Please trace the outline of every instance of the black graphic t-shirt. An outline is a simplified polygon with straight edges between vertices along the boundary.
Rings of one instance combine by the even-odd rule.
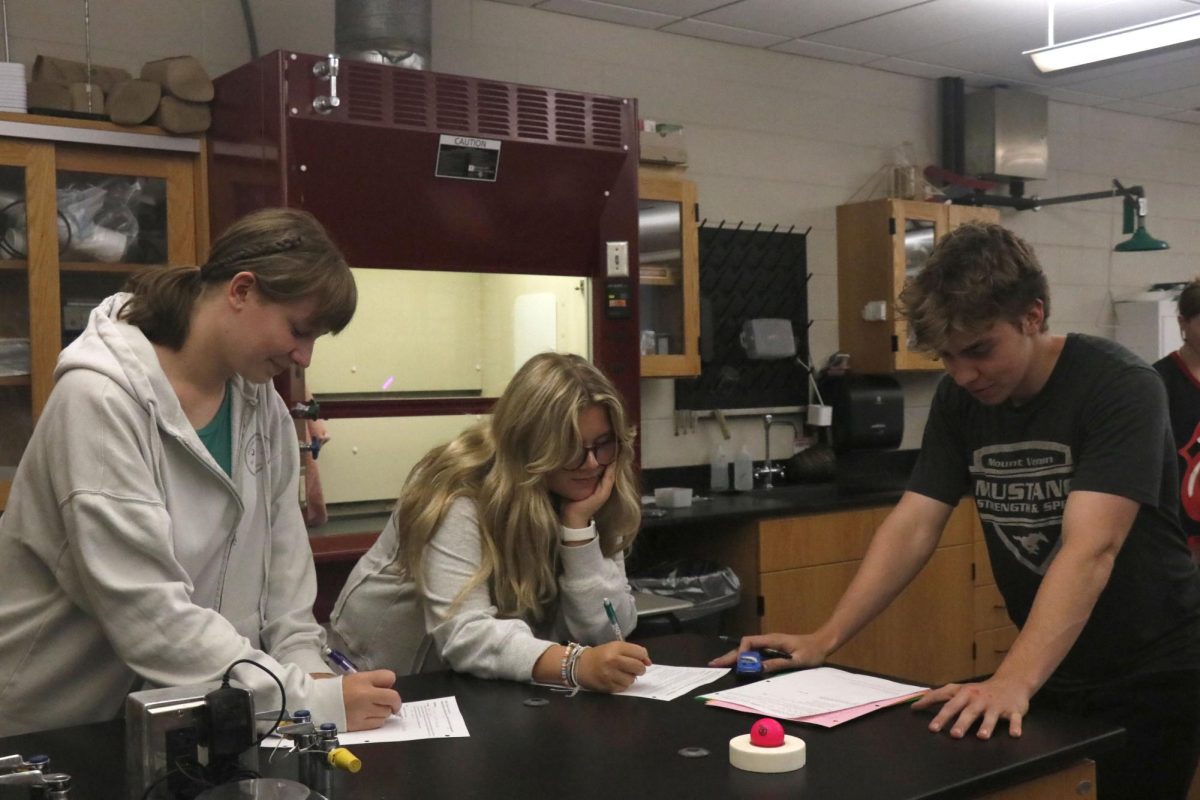
[[[951,505],[969,491],[979,511],[993,571],[1013,622],[1019,627],[1025,623],[1042,579],[1060,547],[1064,511],[1070,491],[1100,492],[1132,498],[1142,506],[1114,565],[1112,574],[1078,640],[1046,685],[1062,688],[1093,686],[1118,677],[1169,669],[1200,667],[1200,581],[1177,521],[1178,487],[1175,454],[1162,382],[1150,367],[1113,341],[1084,335],[1069,335],[1053,372],[1040,393],[1023,405],[985,406],[946,376],[937,389],[909,489]]]
[[[1178,353],[1173,353],[1155,362],[1154,366],[1161,376],[1166,387],[1171,425],[1173,431],[1180,477],[1179,491],[1180,523],[1187,536],[1194,560],[1200,557],[1200,385]]]

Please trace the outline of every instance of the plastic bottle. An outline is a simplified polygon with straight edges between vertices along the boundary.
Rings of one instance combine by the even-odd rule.
[[[730,487],[730,460],[728,454],[723,445],[718,445],[711,459],[711,468],[710,489],[713,493],[729,491]]]
[[[753,461],[748,449],[744,445],[737,454],[734,460],[733,477],[735,491],[748,491],[753,489]]]

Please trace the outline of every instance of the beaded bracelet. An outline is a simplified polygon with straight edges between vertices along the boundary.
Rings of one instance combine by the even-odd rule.
[[[566,646],[560,664],[560,676],[562,684],[568,688],[577,688],[577,684],[575,684],[572,669],[574,662],[575,654],[581,646],[577,643],[573,642],[569,642]]]
[[[574,691],[578,691],[580,687],[576,674],[577,665],[582,654],[588,647],[579,644],[569,660],[568,667],[568,676]]]

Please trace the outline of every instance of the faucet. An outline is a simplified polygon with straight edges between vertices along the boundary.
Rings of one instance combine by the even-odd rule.
[[[775,475],[783,476],[784,467],[773,465],[770,453],[770,432],[772,425],[787,425],[792,428],[794,437],[798,438],[800,434],[799,428],[793,421],[785,419],[775,419],[773,414],[768,413],[763,415],[765,446],[765,458],[764,465],[755,471],[755,476],[763,479],[762,489],[773,489]]]

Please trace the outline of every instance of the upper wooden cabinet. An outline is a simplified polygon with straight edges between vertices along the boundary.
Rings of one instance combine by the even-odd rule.
[[[208,233],[202,138],[169,136],[153,127],[122,128],[105,122],[61,119],[22,114],[0,114],[0,511],[6,506],[15,470],[53,386],[53,374],[59,350],[82,330],[89,308],[121,287],[131,272],[154,265],[199,263],[206,251]]]
[[[998,212],[993,209],[894,199],[882,199],[842,206],[837,208],[839,347],[850,355],[852,367],[858,372],[881,373],[942,369],[941,362],[909,348],[908,326],[897,312],[897,299],[906,282],[923,267],[936,241],[957,226],[969,221],[999,222]]]
[[[677,171],[643,166],[639,171],[639,327],[641,334],[641,377],[684,377],[700,375],[699,337],[700,333],[698,251],[698,210],[695,184],[679,176]]]

